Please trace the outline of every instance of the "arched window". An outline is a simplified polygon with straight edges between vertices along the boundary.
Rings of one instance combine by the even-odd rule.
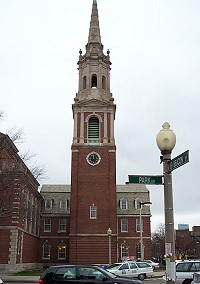
[[[91,84],[92,89],[93,88],[97,88],[97,78],[96,74],[94,74],[92,75]]]
[[[42,258],[45,259],[50,259],[50,245],[47,240],[43,245],[43,251]]]
[[[84,76],[83,79],[83,89],[86,89],[86,76]]]
[[[58,259],[66,259],[66,245],[63,241],[59,244],[58,249]]]
[[[99,141],[99,119],[96,117],[94,116],[90,118],[88,122],[88,137],[89,141],[95,142]]]
[[[136,257],[139,261],[141,258],[141,243],[137,243],[136,250]]]
[[[129,247],[125,240],[124,240],[122,244],[121,245],[121,259],[123,262],[126,258],[127,257],[129,256]]]
[[[106,77],[104,76],[102,76],[102,88],[106,90]]]

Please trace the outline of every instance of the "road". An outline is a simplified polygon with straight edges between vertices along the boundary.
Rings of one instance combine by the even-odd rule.
[[[163,281],[162,277],[158,277],[160,278],[149,278],[144,280],[143,283],[144,284],[165,284],[164,279]]]
[[[162,277],[158,278],[153,278],[145,279],[143,282],[143,284],[164,284],[164,280],[163,282]],[[18,282],[6,282],[4,281],[5,284],[19,284],[19,280]],[[23,284],[34,284],[37,282],[22,282],[24,283],[20,283]]]

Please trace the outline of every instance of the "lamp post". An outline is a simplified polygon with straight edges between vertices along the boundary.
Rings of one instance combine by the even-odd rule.
[[[108,227],[107,233],[109,240],[109,265],[111,265],[111,242],[112,230],[109,228]]]
[[[140,207],[140,247],[141,257],[141,261],[145,260],[144,259],[144,253],[143,238],[143,230],[142,217],[142,213],[141,215],[142,211],[142,205],[150,205],[153,203],[149,202],[141,202],[139,203]]]
[[[161,158],[161,162],[163,162],[164,189],[164,195],[165,217],[165,244],[166,266],[166,282],[169,284],[174,284],[176,275],[175,268],[175,251],[174,228],[174,220],[173,205],[172,182],[172,175],[169,170],[168,163],[171,159],[171,153],[176,143],[176,136],[174,132],[170,128],[169,123],[165,122],[162,126],[163,128],[157,135],[156,139],[157,145],[160,150],[162,155]]]

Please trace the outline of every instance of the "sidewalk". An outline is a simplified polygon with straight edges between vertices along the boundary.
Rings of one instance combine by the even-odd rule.
[[[4,283],[9,282],[13,282],[24,283],[22,282],[31,283],[38,283],[39,277],[40,276],[18,276],[10,274],[3,274],[1,275],[0,276],[0,280],[1,278],[4,282]]]
[[[17,276],[10,274],[2,274],[1,276],[0,274],[0,279],[2,279],[5,283],[8,282],[13,282],[24,283],[22,282],[38,283],[39,277],[40,276]],[[165,275],[165,271],[154,271],[154,277],[159,278]]]

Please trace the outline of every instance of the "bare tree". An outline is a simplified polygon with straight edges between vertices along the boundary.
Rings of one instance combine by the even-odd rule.
[[[46,171],[47,173],[46,166],[43,164],[41,164],[34,161],[33,160],[37,155],[33,153],[32,154],[30,150],[28,150],[18,154],[20,157],[30,170],[35,178],[41,181],[42,180],[46,178]],[[12,141],[14,143],[24,143],[24,139],[23,132],[21,129],[12,128],[6,133]],[[1,119],[5,116],[4,112],[0,110],[0,119]]]
[[[163,223],[160,223],[157,227],[155,232],[152,233],[152,252],[153,256],[159,260],[161,262],[164,256],[165,252],[165,227]]]

